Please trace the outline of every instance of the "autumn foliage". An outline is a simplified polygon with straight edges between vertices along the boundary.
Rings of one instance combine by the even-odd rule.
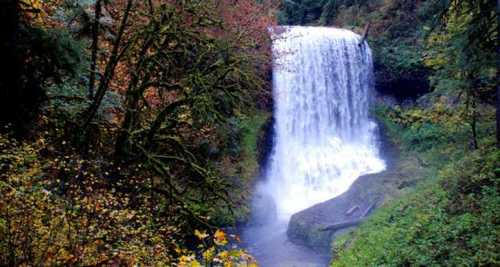
[[[32,132],[26,137],[13,132],[10,124],[2,125],[0,143],[0,266],[179,266],[254,266],[253,258],[240,249],[233,248],[239,238],[219,230],[213,219],[222,210],[228,214],[242,200],[229,193],[241,182],[225,176],[220,162],[235,161],[239,154],[229,155],[229,133],[222,131],[230,127],[229,122],[252,108],[253,104],[264,96],[269,84],[266,78],[270,61],[268,27],[275,24],[275,3],[263,1],[139,1],[129,0],[101,1],[101,11],[96,13],[95,3],[83,5],[79,2],[26,0],[21,3],[19,24],[47,38],[39,41],[47,51],[40,51],[40,64],[27,54],[28,60],[11,59],[31,70],[51,65],[58,76],[29,81],[37,85],[41,96],[32,120],[26,122]],[[50,64],[63,55],[53,48],[54,43],[71,56],[64,64]],[[95,56],[95,80],[90,84],[89,65],[93,51]],[[73,66],[71,75],[59,70],[69,64]],[[97,24],[97,46],[93,46],[93,30]],[[67,42],[54,37],[63,32]],[[52,58],[45,57],[49,51]]]
[[[47,140],[41,138],[30,144],[18,141],[0,134],[0,195],[0,266],[137,266],[200,266],[204,264],[231,266],[254,266],[254,259],[242,250],[229,248],[229,240],[235,241],[236,236],[227,236],[223,231],[218,230],[210,234],[205,230],[194,230],[190,234],[182,225],[180,220],[167,215],[158,216],[158,200],[141,190],[141,185],[154,178],[131,176],[127,184],[111,183],[114,174],[109,172],[110,168],[99,168],[102,164],[84,159],[76,154],[57,155]],[[200,244],[195,251],[185,248],[183,240],[187,235],[194,235]],[[163,206],[175,213],[183,213],[176,206]],[[134,166],[138,171],[141,166]]]

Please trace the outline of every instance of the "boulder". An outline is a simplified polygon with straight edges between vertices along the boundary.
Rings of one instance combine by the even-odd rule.
[[[297,213],[292,216],[288,226],[287,235],[292,242],[304,245],[319,250],[329,250],[332,239],[336,234],[359,224],[374,208],[379,206],[383,199],[384,195],[381,186],[385,177],[390,171],[386,171],[376,174],[372,174],[359,177],[347,192],[337,197],[309,208]]]
[[[379,173],[366,175],[359,177],[352,185],[348,191],[339,196],[299,212],[292,216],[288,226],[287,235],[292,242],[304,245],[318,250],[329,251],[333,239],[340,234],[350,230],[355,227],[365,219],[371,212],[382,204],[385,199],[395,197],[401,190],[401,184],[413,180],[414,174],[422,169],[417,159],[407,158],[403,160],[399,160],[399,154],[397,149],[389,140],[387,136],[381,135],[381,149],[382,155],[386,162],[387,167],[385,171]]]

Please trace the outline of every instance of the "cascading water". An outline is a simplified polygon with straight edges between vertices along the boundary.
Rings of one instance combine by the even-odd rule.
[[[264,183],[260,184],[257,189],[260,200],[256,206],[254,214],[270,213],[269,207],[273,207],[277,214],[272,220],[265,216],[256,216],[262,221],[260,227],[245,232],[246,239],[259,251],[253,251],[264,266],[290,266],[282,263],[291,261],[289,257],[295,258],[292,262],[303,264],[308,261],[299,257],[308,257],[297,252],[300,248],[288,244],[285,234],[287,222],[292,214],[345,192],[360,175],[382,171],[385,167],[383,160],[379,158],[376,140],[376,125],[368,116],[373,85],[372,55],[367,43],[359,45],[360,36],[350,31],[334,28],[312,27],[281,27],[273,31],[273,53],[274,57],[273,78],[273,94],[275,106],[275,143]]]
[[[285,28],[285,32],[277,36],[272,48],[275,56],[274,77],[274,92],[276,127],[276,145],[268,173],[268,183],[265,187],[275,200],[280,218],[285,218],[294,213],[318,203],[332,198],[346,191],[355,179],[361,175],[381,171],[384,167],[384,163],[378,156],[375,131],[377,125],[369,119],[369,106],[372,90],[372,59],[369,47],[365,44],[359,47],[360,37],[352,32],[336,28],[293,27]]]

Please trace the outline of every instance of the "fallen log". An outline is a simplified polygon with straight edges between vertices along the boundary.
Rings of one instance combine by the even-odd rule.
[[[369,24],[366,24],[362,38],[358,44],[358,46],[362,46],[363,44],[366,40],[368,36],[371,25],[371,23],[367,23]]]
[[[333,224],[325,227],[320,230],[323,231],[335,231],[360,224],[363,220],[365,218],[357,218],[359,219],[349,220],[351,221],[346,221],[339,223]]]
[[[347,211],[346,211],[345,215],[350,216],[355,212],[358,210],[359,210],[359,206],[357,205],[356,205],[352,207]]]
[[[377,203],[377,201],[376,201],[370,205],[363,213],[359,218],[351,220],[344,221],[339,223],[333,224],[324,227],[319,231],[335,231],[360,224],[369,214],[375,207]]]
[[[361,217],[363,217],[361,218],[365,217],[375,208],[378,201],[376,201],[372,203],[364,212]]]

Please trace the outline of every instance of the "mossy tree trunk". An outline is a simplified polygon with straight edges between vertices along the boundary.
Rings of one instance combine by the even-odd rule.
[[[497,54],[497,66],[496,81],[497,79],[496,94],[497,98],[496,105],[496,134],[497,148],[500,148],[500,39],[499,41],[500,35],[500,0],[497,0],[497,38],[496,42]]]
[[[95,6],[94,18],[94,22],[92,28],[92,39],[91,54],[92,52],[91,59],[90,72],[89,76],[88,95],[89,99],[93,98],[97,66],[98,41],[100,21],[99,23],[101,12],[101,8],[102,0],[97,0]]]

